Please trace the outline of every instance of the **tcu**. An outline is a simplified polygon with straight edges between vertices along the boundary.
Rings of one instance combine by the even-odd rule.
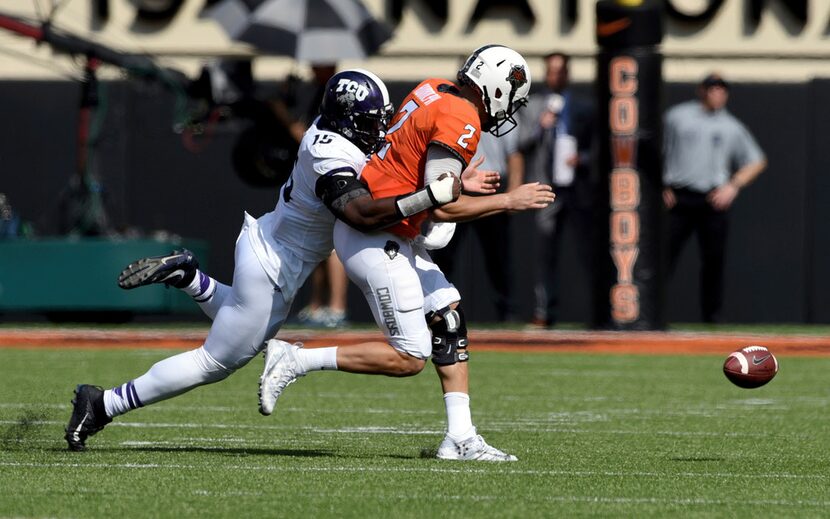
[[[337,92],[349,92],[353,93],[358,101],[363,101],[369,94],[369,89],[355,81],[345,78],[341,78],[338,83]]]

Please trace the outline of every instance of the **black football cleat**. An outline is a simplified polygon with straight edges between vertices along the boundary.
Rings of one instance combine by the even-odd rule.
[[[118,278],[118,285],[123,289],[131,289],[155,283],[161,283],[178,288],[186,287],[193,279],[199,266],[197,260],[192,252],[186,249],[172,251],[167,255],[142,258],[128,265],[120,274]]]
[[[75,388],[75,397],[72,401],[73,411],[66,429],[65,439],[67,440],[69,450],[76,451],[84,451],[87,438],[95,434],[113,420],[105,414],[103,399],[104,390],[96,386],[81,384]]]

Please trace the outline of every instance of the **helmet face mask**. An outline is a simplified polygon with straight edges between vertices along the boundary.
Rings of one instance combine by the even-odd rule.
[[[521,55],[509,48],[499,45],[486,45],[473,52],[458,73],[458,82],[469,85],[480,95],[488,119],[482,122],[482,128],[496,136],[502,136],[516,127],[517,123],[513,116],[517,110],[526,104],[531,82],[529,70],[526,62]]]
[[[390,101],[385,84],[376,76],[370,72],[358,69],[351,69],[336,74],[327,82],[321,108],[321,114],[318,127],[339,133],[349,140],[367,154],[373,153],[383,145],[388,124],[394,114],[394,108]]]

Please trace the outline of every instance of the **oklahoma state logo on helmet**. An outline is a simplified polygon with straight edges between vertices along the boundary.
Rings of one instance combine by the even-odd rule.
[[[527,83],[527,75],[524,66],[520,65],[512,65],[508,75],[506,79],[511,85],[514,89],[518,89],[523,85]]]

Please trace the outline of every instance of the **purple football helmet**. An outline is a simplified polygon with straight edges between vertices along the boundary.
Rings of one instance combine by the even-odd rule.
[[[337,73],[327,82],[320,112],[320,118],[317,124],[319,128],[337,132],[352,142],[368,155],[376,151],[384,144],[388,122],[394,113],[394,108],[390,101],[386,86],[376,75],[368,71],[359,69],[351,69]]]

